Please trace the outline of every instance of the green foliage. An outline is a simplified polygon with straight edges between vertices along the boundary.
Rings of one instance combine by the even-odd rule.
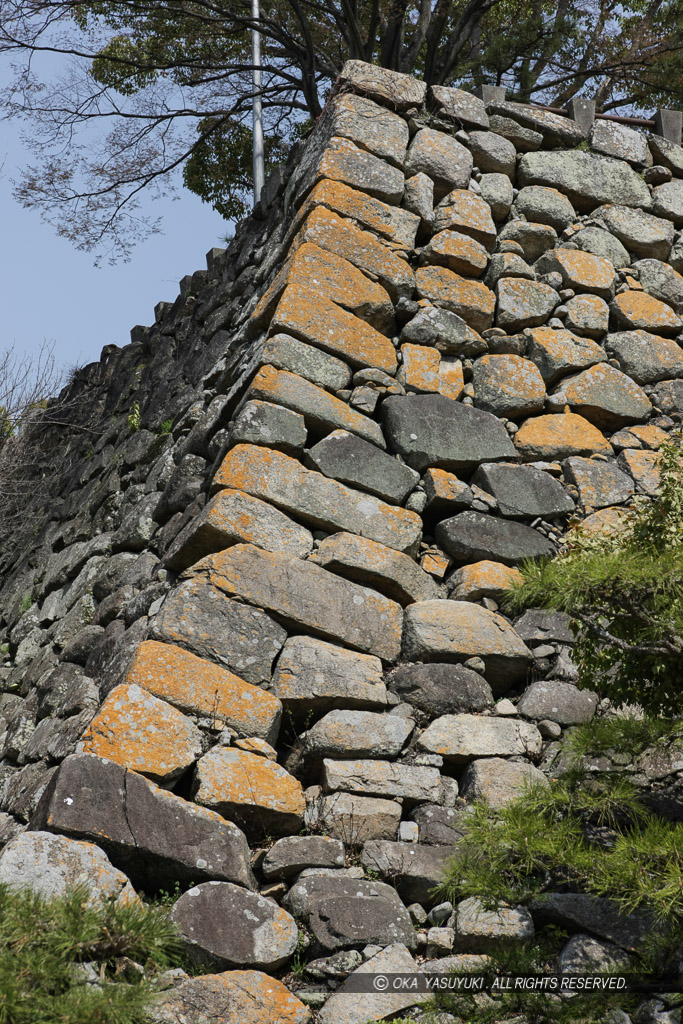
[[[681,658],[683,654],[683,463],[680,440],[661,447],[661,486],[655,499],[640,497],[623,515],[619,529],[597,534],[574,530],[562,552],[555,559],[522,565],[523,582],[510,590],[505,605],[510,612],[533,606],[561,610],[571,615],[578,639],[575,655],[580,674],[579,685],[606,692],[614,703],[637,703],[652,715],[680,711]]]
[[[168,435],[171,432],[173,421],[172,417],[162,422],[158,432],[162,436]]]
[[[28,592],[23,595],[19,606],[18,613],[20,618],[26,613],[31,606],[32,603],[31,594],[32,593]]]
[[[126,983],[115,975],[115,958],[123,956],[160,967],[166,966],[176,950],[177,938],[164,910],[135,905],[119,907],[108,901],[92,907],[88,902],[88,891],[81,886],[64,897],[49,900],[27,889],[16,892],[3,885],[0,889],[0,1024],[144,1024],[152,990],[148,980]],[[99,979],[97,984],[89,984],[81,965],[94,964]]]
[[[137,401],[132,404],[131,410],[127,418],[128,427],[132,432],[136,432],[140,429],[141,421],[141,416],[139,403]]]

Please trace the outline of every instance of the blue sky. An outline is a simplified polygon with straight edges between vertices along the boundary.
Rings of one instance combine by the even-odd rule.
[[[135,248],[130,263],[94,268],[92,255],[77,251],[71,243],[57,236],[53,228],[42,222],[37,212],[24,210],[12,197],[11,179],[27,157],[15,125],[0,120],[0,223],[3,229],[0,250],[0,293],[2,300],[0,351],[11,348],[30,353],[39,351],[44,341],[53,342],[56,363],[65,368],[97,360],[104,344],[127,345],[132,325],[153,323],[155,304],[161,300],[174,300],[178,293],[178,281],[186,274],[205,267],[205,254],[211,247],[223,245],[221,239],[233,226],[187,190],[182,190],[178,200],[165,199],[150,203],[150,213],[163,218],[164,235],[155,235]]]

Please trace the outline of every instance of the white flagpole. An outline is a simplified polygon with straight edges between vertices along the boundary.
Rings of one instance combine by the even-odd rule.
[[[253,27],[252,37],[253,90],[254,94],[253,103],[253,189],[254,205],[258,204],[264,184],[265,177],[264,166],[264,146],[261,89],[262,82],[261,61],[261,41],[259,32]],[[257,24],[260,15],[259,6],[259,0],[252,0],[252,18]]]

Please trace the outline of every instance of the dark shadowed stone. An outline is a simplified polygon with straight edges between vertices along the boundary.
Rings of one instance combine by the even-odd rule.
[[[571,513],[575,504],[562,485],[547,472],[531,466],[514,466],[498,464],[480,466],[471,482],[496,497],[500,513],[504,516],[515,519],[543,517],[550,518]]]
[[[401,504],[407,495],[419,481],[419,476],[416,472],[363,439],[346,431],[337,430],[312,447],[307,455],[306,463],[327,476],[376,495],[390,502]]]
[[[178,929],[191,957],[201,964],[213,964],[219,967],[261,967],[271,970],[286,962],[297,947],[298,929],[292,917],[272,900],[228,882],[213,881],[204,883],[189,890],[176,902],[170,915],[170,920]]]
[[[434,804],[425,803],[417,806],[412,812],[411,819],[418,824],[420,843],[438,846],[452,846],[458,843],[465,833],[466,824],[469,813],[466,808],[452,808]]]
[[[395,670],[387,680],[388,688],[399,695],[401,699],[429,715],[465,712],[479,712],[493,705],[493,697],[490,686],[482,676],[465,666],[442,663],[404,665]]]
[[[229,599],[214,587],[199,580],[188,580],[172,590],[152,623],[151,636],[155,639],[176,644],[200,656],[226,665],[248,682],[256,684],[269,680],[273,661],[282,648],[286,639],[286,632],[264,612]]]
[[[455,852],[451,845],[441,846],[379,840],[371,840],[364,845],[361,855],[361,863],[366,871],[375,871],[382,878],[394,886],[405,903],[419,903],[425,907],[434,903],[436,899],[435,889],[444,881],[447,865]]]
[[[564,644],[575,644],[576,638],[570,626],[571,619],[568,614],[560,612],[551,612],[538,609],[529,609],[515,623],[515,630],[526,643],[537,644],[559,643]]]
[[[324,836],[288,836],[280,839],[271,847],[262,863],[261,869],[266,879],[283,879],[291,877],[310,867],[335,868],[345,867],[345,851],[342,841]]]
[[[535,924],[555,924],[565,928],[585,930],[608,940],[626,950],[636,949],[652,931],[652,920],[643,913],[624,914],[619,908],[617,904],[606,898],[577,893],[552,893],[531,902],[530,907]]]
[[[256,888],[249,865],[249,851],[244,834],[234,825],[213,812],[200,807],[164,790],[140,775],[108,760],[88,754],[67,757],[51,780],[30,823],[32,829],[58,832],[71,837],[95,842],[105,850],[113,864],[125,872],[135,884],[152,890],[181,881],[220,879]]]
[[[421,472],[430,467],[439,467],[452,470],[468,470],[483,462],[516,459],[516,451],[502,423],[494,416],[484,411],[466,406],[439,395],[411,395],[407,396],[393,396],[385,400],[382,405],[385,434],[389,448],[403,456],[409,465]]]
[[[506,565],[516,565],[526,559],[553,556],[555,546],[536,530],[517,522],[512,522],[474,511],[467,511],[443,521],[436,527],[435,536],[440,546],[460,564],[482,560],[491,560],[501,562]]]
[[[340,949],[361,948],[368,944],[387,945],[394,942],[402,942],[410,948],[415,948],[416,938],[410,916],[393,888],[385,883],[342,877],[312,875],[299,881],[290,891],[284,901],[286,907],[296,918],[306,923],[313,937],[315,952],[334,952]]]
[[[594,716],[598,701],[596,694],[587,690],[579,690],[574,684],[549,680],[539,681],[531,684],[525,691],[517,705],[518,712],[523,716],[537,720],[551,720],[563,726],[579,724],[590,720]]]

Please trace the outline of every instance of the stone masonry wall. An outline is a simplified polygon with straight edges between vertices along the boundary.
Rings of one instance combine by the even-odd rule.
[[[31,530],[3,541],[0,601],[0,879],[57,890],[84,876],[119,899],[181,886],[172,915],[196,958],[223,973],[185,980],[161,996],[156,1022],[178,1022],[195,1008],[235,1002],[227,1021],[363,1024],[413,1006],[415,995],[345,996],[339,982],[354,970],[415,970],[416,960],[477,963],[497,942],[533,936],[534,915],[527,907],[488,916],[472,900],[435,906],[435,890],[473,799],[501,806],[553,770],[565,728],[592,718],[599,698],[573,686],[572,633],[563,617],[530,612],[511,623],[497,605],[522,560],[548,555],[573,521],[591,530],[618,526],[620,510],[658,485],[658,448],[683,416],[683,148],[669,140],[599,119],[591,128],[541,109],[477,97],[350,61],[312,135],[268,183],[265,198],[226,249],[208,253],[207,268],[183,279],[176,302],[157,305],[155,322],[77,373],[58,401],[72,410],[34,474],[37,481],[58,457],[60,467]],[[642,926],[589,898],[567,894],[558,914],[570,930],[618,960]],[[315,963],[304,982],[289,971],[302,948]]]

